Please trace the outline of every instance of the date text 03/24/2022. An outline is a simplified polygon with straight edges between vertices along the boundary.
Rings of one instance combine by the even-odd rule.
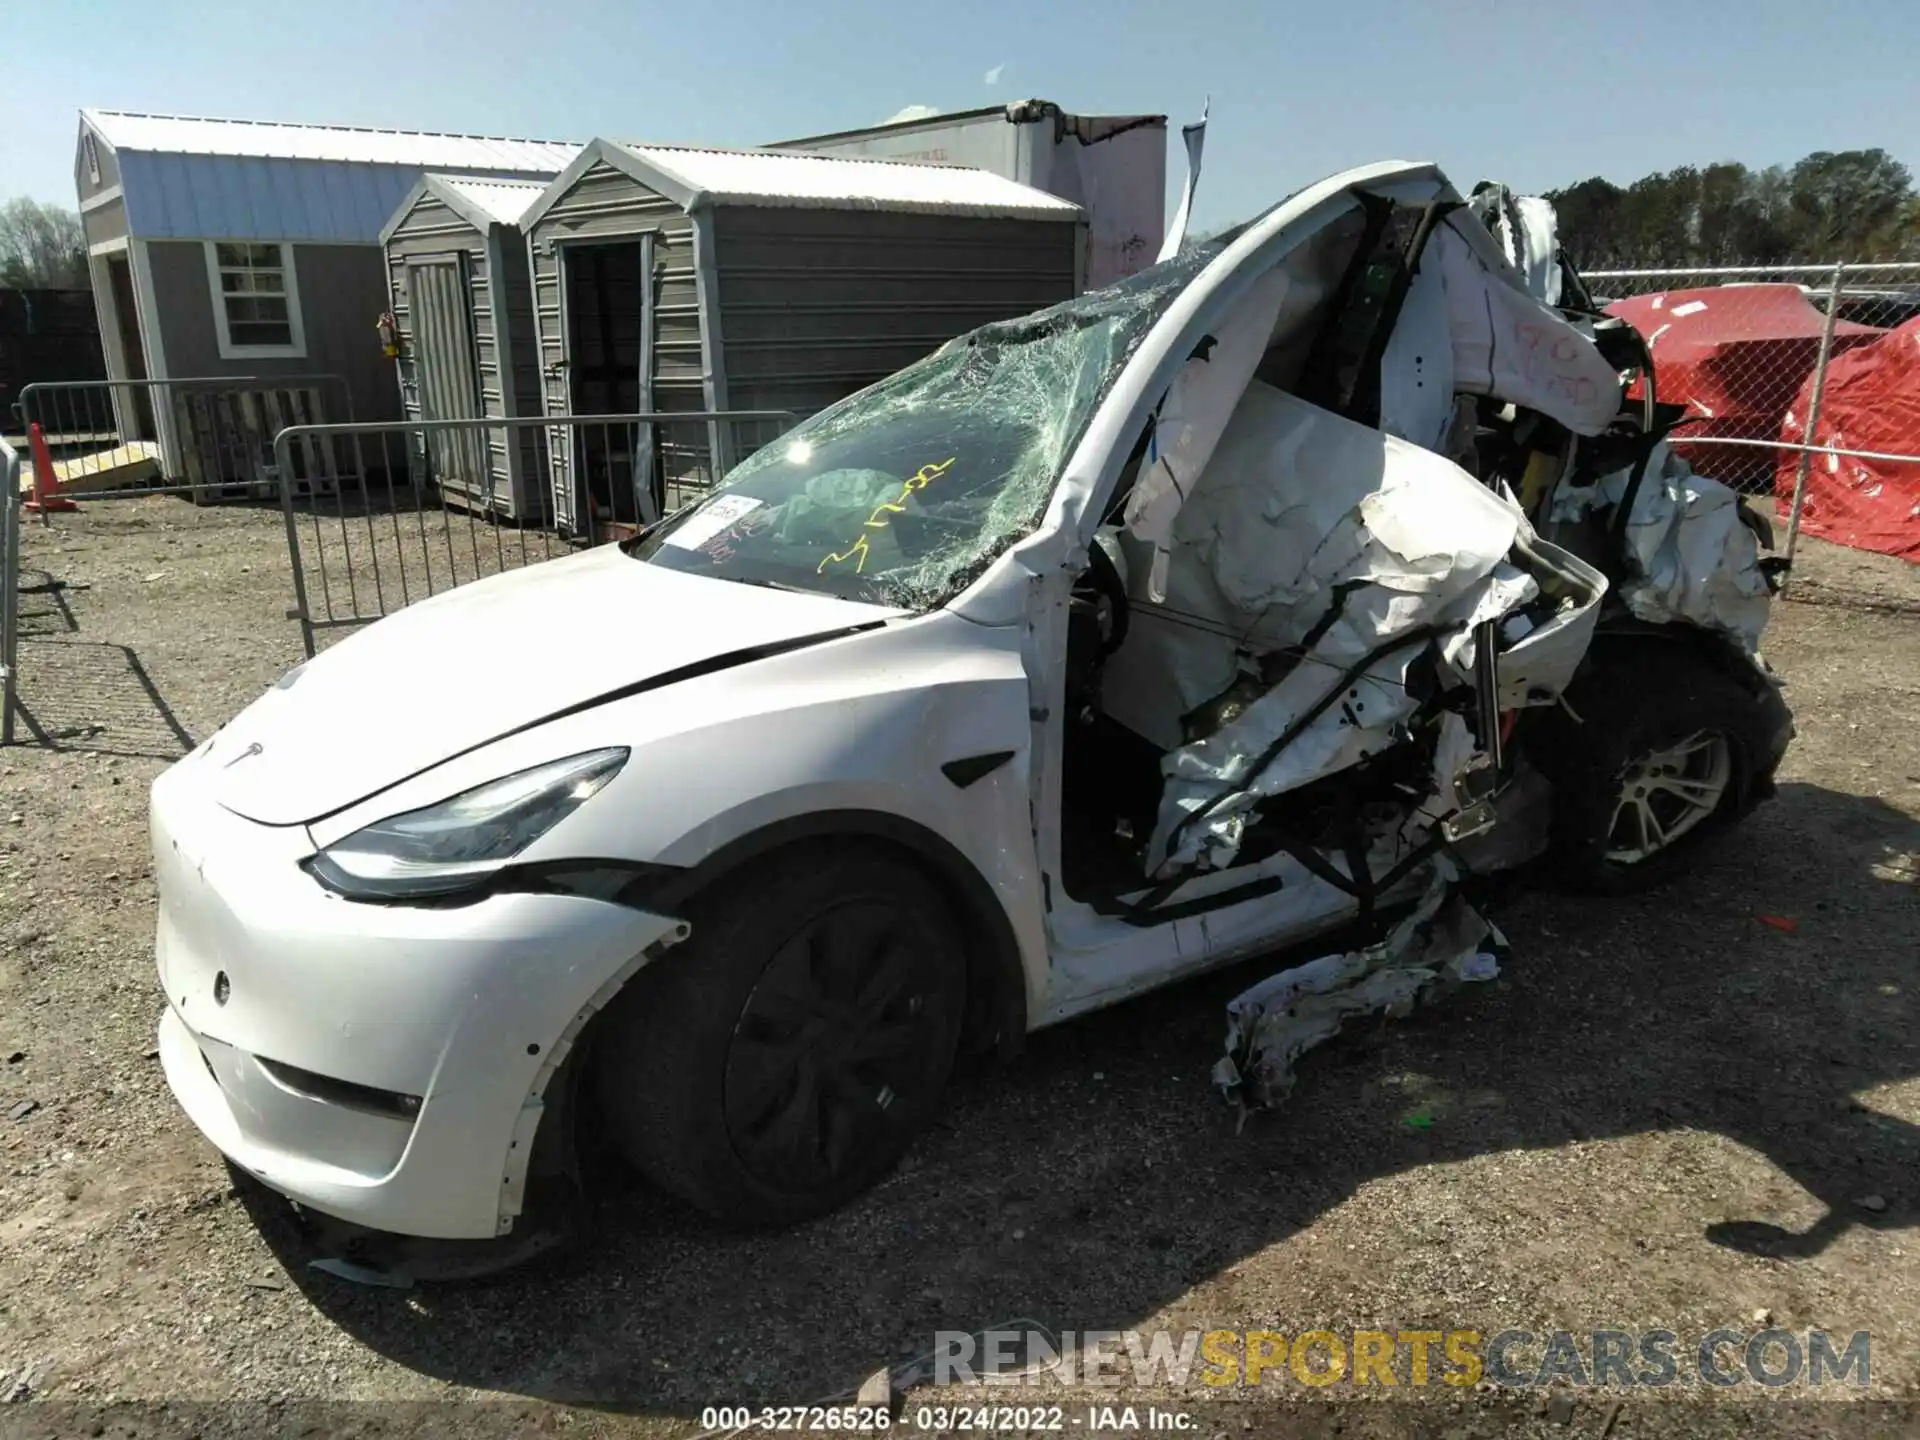
[[[738,1431],[874,1433],[896,1429],[932,1434],[1083,1431],[1093,1433],[1139,1431],[1186,1432],[1197,1428],[1187,1412],[1154,1406],[1116,1405],[940,1405],[906,1406],[897,1419],[887,1407],[858,1405],[745,1407],[709,1406],[701,1416],[702,1431]]]

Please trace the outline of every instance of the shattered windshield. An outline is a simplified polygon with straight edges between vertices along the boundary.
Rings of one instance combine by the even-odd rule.
[[[941,605],[1039,522],[1065,460],[1124,363],[1171,300],[1223,247],[1214,241],[1104,289],[1031,315],[982,327],[888,379],[822,412],[741,463],[709,497],[647,534],[630,552],[646,562],[721,579],[819,592],[918,610]]]

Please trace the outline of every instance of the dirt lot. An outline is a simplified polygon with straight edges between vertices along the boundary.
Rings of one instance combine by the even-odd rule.
[[[1901,1403],[1920,1395],[1920,726],[1920,572],[1811,543],[1801,566],[1809,602],[1777,605],[1769,655],[1788,680],[1801,731],[1776,800],[1675,892],[1618,904],[1526,895],[1499,913],[1515,951],[1502,977],[1422,1016],[1347,1036],[1308,1060],[1291,1102],[1241,1131],[1207,1087],[1226,998],[1263,972],[1258,963],[1037,1037],[1019,1062],[962,1079],[947,1118],[897,1177],[847,1212],[788,1234],[728,1237],[636,1186],[606,1198],[583,1251],[478,1288],[363,1289],[309,1270],[297,1250],[268,1244],[219,1161],[172,1105],[156,1059],[145,787],[160,769],[299,658],[278,514],[156,499],[90,506],[25,535],[26,580],[68,583],[24,596],[23,695],[46,742],[0,752],[0,1400],[48,1400],[0,1411],[0,1433],[431,1431],[455,1424],[446,1407],[316,1403],[498,1401],[457,1419],[574,1434],[694,1430],[706,1404],[812,1400],[850,1391],[869,1370],[929,1351],[933,1334],[1028,1316],[1053,1330],[1197,1328],[1675,1330],[1683,1356],[1710,1329],[1872,1332],[1870,1386],[1822,1392]],[[1841,1407],[1798,1386],[1762,1398],[1752,1381],[1699,1401],[1703,1387],[1582,1393],[1571,1413],[1542,1395],[1432,1386],[1408,1406],[1275,1376],[1263,1392],[1103,1392],[1182,1408],[1203,1436],[1316,1431],[1444,1435],[1889,1430],[1914,1419],[1904,1403]]]

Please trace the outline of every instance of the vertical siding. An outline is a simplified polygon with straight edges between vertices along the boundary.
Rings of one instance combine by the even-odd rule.
[[[537,389],[524,388],[535,369],[523,247],[518,232],[503,226],[500,249],[506,275],[495,275],[489,237],[430,192],[423,194],[392,233],[386,247],[392,310],[401,339],[402,357],[397,366],[400,395],[406,418],[420,418],[421,404],[416,358],[419,349],[413,299],[409,289],[408,265],[465,255],[470,282],[470,320],[477,371],[471,379],[487,418],[538,413]],[[505,498],[510,514],[521,515],[532,498],[523,491],[534,471],[529,454],[537,438],[529,431],[516,436],[504,430],[486,432],[496,495]],[[509,344],[503,349],[497,330],[494,286],[504,284]],[[521,450],[522,463],[516,468],[509,459],[512,448]],[[522,478],[516,486],[514,469],[519,468]]]
[[[1073,296],[1078,227],[1071,223],[845,210],[727,207],[716,213],[716,253],[729,407],[783,409],[805,416],[921,358],[952,337],[986,323],[1031,312]]]
[[[220,356],[203,245],[197,241],[151,241],[148,250],[158,328],[162,333],[169,373],[176,377],[223,375],[293,376],[318,372],[342,375],[349,389],[356,421],[403,419],[391,363],[382,354],[374,321],[389,305],[382,252],[378,245],[292,245],[307,352],[304,358],[224,359]],[[328,420],[345,420],[347,416],[328,414]]]
[[[652,230],[656,235],[655,408],[696,412],[704,407],[698,299],[694,272],[691,219],[677,205],[608,164],[593,165],[539,221],[530,234],[534,315],[538,332],[538,367],[545,414],[561,417],[572,413],[563,329],[564,297],[561,292],[559,248],[571,241],[614,240]],[[556,505],[563,516],[571,516],[570,445],[552,447]],[[669,460],[668,479],[676,478]]]

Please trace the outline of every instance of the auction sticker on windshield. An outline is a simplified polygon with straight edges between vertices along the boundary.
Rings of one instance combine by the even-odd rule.
[[[690,550],[694,550],[733,525],[763,504],[762,499],[740,494],[719,496],[665,536],[662,543]]]

